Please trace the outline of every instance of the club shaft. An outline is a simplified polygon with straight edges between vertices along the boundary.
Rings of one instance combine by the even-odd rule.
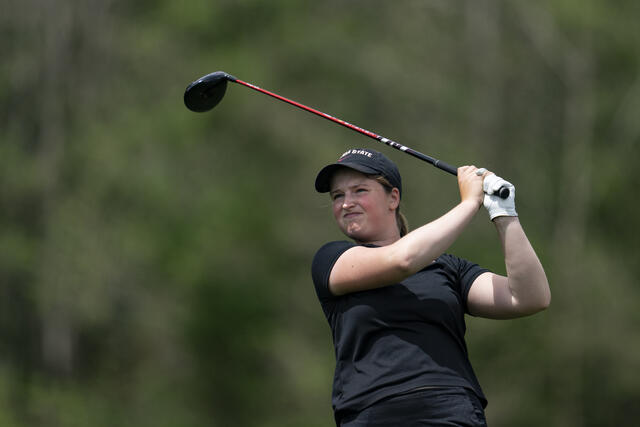
[[[457,169],[449,164],[422,153],[382,136],[363,128],[357,126],[338,118],[277,94],[261,88],[253,84],[237,79],[230,79],[232,81],[262,93],[319,116],[383,143],[389,146],[404,152],[431,164],[436,167],[457,176]]]
[[[436,167],[453,175],[457,176],[457,168],[442,161],[429,156],[375,133],[310,107],[259,87],[255,85],[238,79],[230,75],[226,75],[228,80],[239,84],[282,101],[326,119],[369,137],[426,162]],[[506,186],[498,190],[497,195],[503,199],[509,196],[510,191]]]

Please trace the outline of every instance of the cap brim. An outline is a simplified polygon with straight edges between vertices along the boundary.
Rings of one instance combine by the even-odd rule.
[[[316,191],[320,193],[325,193],[330,191],[331,179],[334,173],[341,168],[349,168],[365,174],[376,174],[381,173],[375,169],[358,164],[355,164],[346,162],[344,163],[336,163],[325,166],[318,174],[316,178],[315,185]]]

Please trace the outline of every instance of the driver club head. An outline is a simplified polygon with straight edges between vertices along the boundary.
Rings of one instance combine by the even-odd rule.
[[[187,108],[195,112],[205,112],[215,107],[222,99],[225,93],[228,80],[236,81],[234,77],[222,71],[218,71],[204,76],[188,85],[185,91],[184,98],[184,102]]]

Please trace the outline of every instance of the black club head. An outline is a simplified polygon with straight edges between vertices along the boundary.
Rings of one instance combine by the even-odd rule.
[[[202,77],[188,85],[185,91],[184,98],[184,102],[187,108],[195,112],[205,112],[215,107],[222,99],[225,93],[228,80],[236,80],[231,76],[223,71],[218,71]]]

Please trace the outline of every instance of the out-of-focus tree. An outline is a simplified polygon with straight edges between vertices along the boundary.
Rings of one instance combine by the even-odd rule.
[[[331,426],[330,394],[333,364],[331,338],[310,282],[309,264],[315,250],[328,239],[341,239],[332,223],[327,200],[312,190],[316,171],[348,148],[378,143],[231,83],[224,101],[211,113],[198,115],[185,110],[181,98],[187,83],[206,73],[223,70],[455,164],[477,163],[516,183],[519,214],[551,278],[553,301],[549,311],[531,318],[505,322],[468,319],[471,358],[490,401],[487,413],[491,425],[603,426],[632,424],[638,415],[640,346],[634,339],[639,319],[633,303],[637,300],[639,205],[632,197],[639,180],[632,163],[638,158],[640,123],[634,118],[640,99],[637,21],[640,11],[635,1],[539,2],[485,0],[433,1],[228,1],[156,2],[3,0],[0,17],[0,257],[0,426],[201,426]],[[457,201],[455,180],[403,154],[390,151],[405,180],[405,210],[414,226],[439,216]],[[491,225],[481,213],[451,250],[500,272],[501,253]]]

